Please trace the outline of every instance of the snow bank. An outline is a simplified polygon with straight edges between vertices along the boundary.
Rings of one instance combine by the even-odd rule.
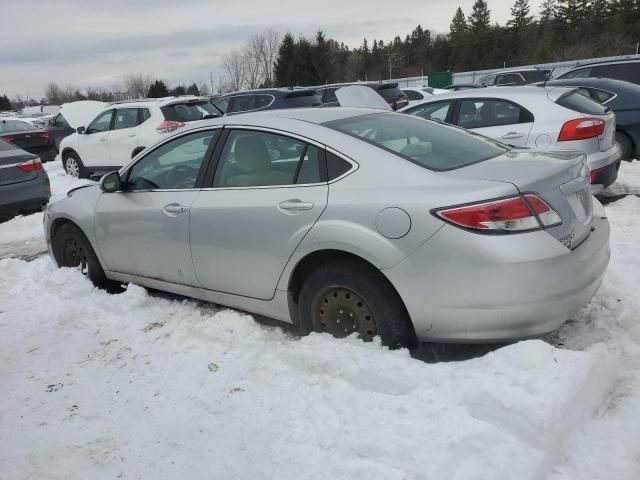
[[[640,160],[635,160],[631,162],[623,161],[622,160],[618,175],[617,181],[600,194],[606,197],[615,197],[628,194],[636,195],[640,195]]]
[[[77,478],[235,478],[342,478],[535,479],[548,469],[563,438],[599,401],[607,387],[611,366],[590,353],[559,350],[541,341],[522,342],[467,362],[429,365],[411,358],[406,350],[393,352],[349,338],[343,342],[321,334],[294,340],[278,329],[259,326],[249,316],[199,303],[154,297],[135,285],[118,297],[95,289],[78,271],[55,268],[45,256],[29,263],[18,259],[0,259],[0,378],[4,379],[0,402],[0,471],[8,478],[72,479]],[[33,292],[33,285],[45,286],[25,303],[25,291]],[[212,373],[207,366],[213,361],[219,368]]]

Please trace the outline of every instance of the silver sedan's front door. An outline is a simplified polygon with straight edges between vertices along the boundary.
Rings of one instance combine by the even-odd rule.
[[[231,131],[222,150],[212,189],[202,189],[191,207],[191,249],[197,277],[203,287],[215,291],[261,299],[269,299],[273,297],[278,280],[290,256],[324,210],[327,204],[328,186],[323,175],[324,163],[323,150],[297,139],[271,133],[238,129]]]
[[[106,270],[157,279],[168,282],[186,285],[197,285],[189,244],[190,209],[198,193],[199,184],[219,130],[208,130],[187,134],[172,140],[152,150],[137,162],[124,175],[127,184],[123,191],[102,194],[97,203],[95,217],[95,230],[98,249]]]

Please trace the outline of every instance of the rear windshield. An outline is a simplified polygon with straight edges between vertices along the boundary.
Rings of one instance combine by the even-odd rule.
[[[526,71],[520,72],[526,80],[526,81],[531,83],[545,80],[548,78],[550,71],[548,70],[537,70],[533,71]]]
[[[603,115],[607,113],[608,109],[595,101],[582,95],[576,91],[575,91],[560,97],[556,102],[559,105],[569,109],[575,111],[585,114],[594,115]]]
[[[0,132],[7,132],[24,131],[37,129],[38,128],[29,123],[21,121],[4,120],[0,122]]]
[[[470,133],[458,128],[409,115],[389,113],[379,113],[341,119],[324,123],[323,125],[361,139],[428,169],[439,171],[452,170],[480,162],[500,155],[506,152],[508,148],[482,136]]]
[[[389,86],[385,85],[382,85],[376,88],[377,92],[387,101],[392,101],[405,96],[405,95],[396,84],[390,84]]]
[[[298,107],[308,107],[320,105],[320,99],[316,96],[314,91],[302,91],[298,92],[294,92],[287,94],[284,98],[288,106],[293,108]]]
[[[199,102],[193,102],[172,104],[160,108],[166,121],[178,121],[185,122],[201,120],[208,115],[218,116],[221,113],[207,101],[203,101]]]

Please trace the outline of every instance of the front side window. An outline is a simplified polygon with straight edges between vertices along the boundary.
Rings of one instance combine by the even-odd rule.
[[[55,127],[66,128],[70,128],[70,127],[66,120],[62,115],[63,114],[58,114],[55,118],[53,123]]]
[[[418,92],[413,90],[403,90],[403,92],[407,95],[408,99],[412,101],[425,99],[424,98],[424,96]]]
[[[490,86],[494,85],[496,77],[492,75],[484,77],[479,81],[480,85],[486,86]]]
[[[513,103],[505,101],[493,99],[466,99],[461,101],[458,125],[468,129],[533,122],[533,117],[528,111]]]
[[[513,73],[509,74],[498,75],[496,82],[496,85],[520,85],[525,83],[523,78],[518,74]]]
[[[566,73],[557,78],[564,79],[583,78],[587,78],[591,76],[591,74],[592,68],[588,67],[587,68],[583,68],[574,70]]]
[[[110,125],[113,112],[113,110],[109,110],[101,114],[91,123],[87,129],[86,133],[89,134],[108,131],[110,129]]]
[[[219,160],[214,180],[214,187],[241,187],[274,186],[317,183],[323,180],[322,170],[323,166],[322,151],[314,146],[293,138],[265,132],[244,130],[232,130],[229,134]]]
[[[125,108],[123,109],[117,109],[115,115],[113,130],[126,129],[135,127],[139,124],[138,119],[138,108]]]
[[[495,157],[506,152],[509,149],[487,138],[471,134],[459,128],[425,120],[414,116],[389,113],[377,113],[346,118],[323,123],[322,125],[355,137],[383,149],[430,170],[442,171],[456,169]]]
[[[195,188],[198,175],[204,163],[208,157],[208,152],[212,149],[220,131],[216,129],[187,135],[177,138],[162,145],[145,156],[130,169],[127,181],[128,191],[159,189],[184,189]]]
[[[435,102],[421,105],[407,112],[405,112],[422,118],[436,120],[444,122],[447,118],[451,105],[451,101],[444,101],[440,102]]]

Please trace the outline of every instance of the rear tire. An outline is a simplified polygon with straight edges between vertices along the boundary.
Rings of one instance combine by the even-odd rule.
[[[317,332],[329,333],[338,338],[355,333],[365,341],[370,341],[376,336],[380,336],[383,344],[393,349],[406,347],[411,348],[416,346],[415,332],[408,314],[399,296],[380,272],[355,261],[336,261],[324,265],[316,269],[306,278],[300,292],[298,304],[298,317],[302,333]]]
[[[68,152],[63,155],[63,166],[66,173],[71,176],[78,178],[87,178],[87,173],[85,168],[79,156],[74,152]]]
[[[57,230],[52,240],[52,248],[54,256],[59,267],[79,268],[92,282],[96,287],[107,290],[111,293],[118,293],[124,290],[121,284],[108,279],[90,243],[82,231],[75,225],[71,223],[66,223]]]
[[[616,143],[620,146],[621,152],[621,160],[631,161],[632,159],[633,148],[633,144],[630,138],[624,133],[620,131],[616,131],[615,135],[615,139]]]

